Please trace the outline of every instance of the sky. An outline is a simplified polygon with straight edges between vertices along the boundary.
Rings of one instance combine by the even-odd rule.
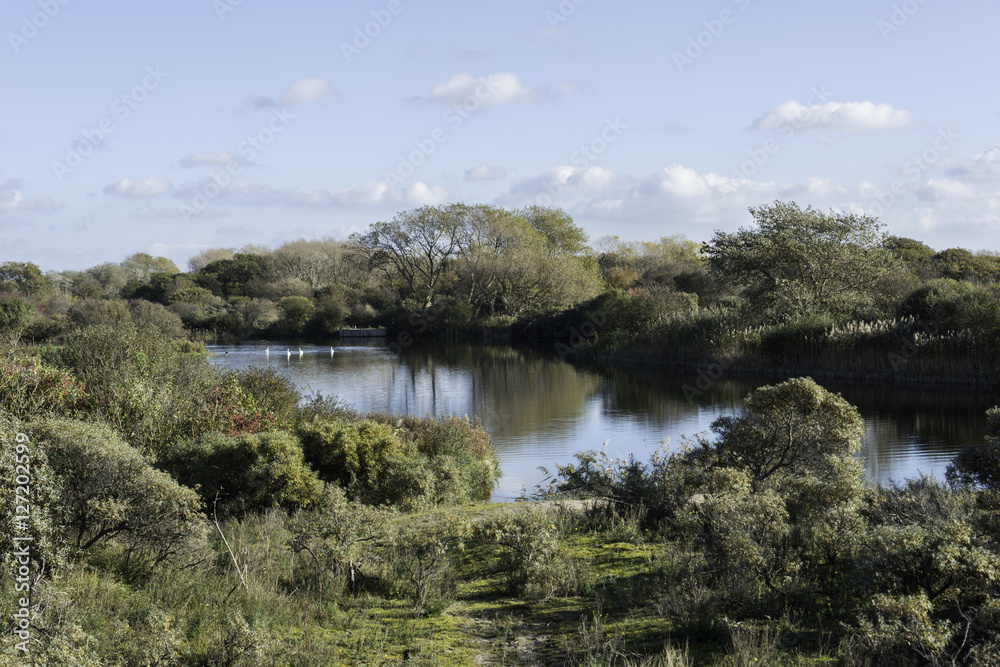
[[[753,224],[748,208],[789,200],[822,210],[875,215],[891,234],[916,238],[935,248],[1000,249],[1000,55],[995,36],[1000,7],[996,0],[842,0],[836,3],[748,0],[681,2],[574,0],[369,0],[347,3],[299,0],[176,0],[165,2],[58,0],[6,0],[0,14],[0,261],[32,261],[45,270],[77,270],[144,252],[173,259],[183,270],[189,258],[208,247],[276,246],[300,238],[345,238],[406,209],[461,201],[515,208],[537,205],[562,207],[595,241],[608,234],[641,241],[680,233],[696,241]]]

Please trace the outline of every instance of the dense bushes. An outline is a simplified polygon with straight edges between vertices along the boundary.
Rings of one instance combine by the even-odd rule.
[[[221,503],[221,508],[231,512],[256,511],[275,506],[290,508],[308,507],[319,501],[320,483],[314,472],[306,465],[299,441],[289,433],[269,432],[231,437],[218,433],[210,433],[172,445],[160,458],[156,464],[183,484],[197,489],[207,508],[212,508],[218,499]]]
[[[600,454],[578,455],[579,465],[563,466],[549,493],[597,497],[591,510],[593,525],[638,521],[651,535],[678,538],[698,549],[688,586],[702,586],[718,595],[713,612],[760,620],[792,605],[798,614],[816,614],[820,625],[839,625],[841,648],[850,664],[989,664],[999,656],[992,631],[1000,604],[1000,556],[998,552],[996,504],[992,497],[963,486],[948,487],[926,477],[899,487],[863,489],[863,472],[854,456],[860,443],[861,423],[854,407],[806,379],[759,389],[746,398],[744,415],[715,421],[716,440],[699,439],[696,446],[645,463],[609,460]],[[956,482],[973,482],[989,491],[995,480],[992,452],[1000,410],[993,410],[988,444],[960,455],[948,475]]]
[[[180,485],[168,475],[154,468],[134,449],[108,428],[76,421],[57,419],[32,424],[28,432],[45,452],[54,475],[60,486],[60,500],[53,505],[56,523],[68,531],[68,538],[77,550],[87,550],[96,544],[113,538],[133,553],[157,563],[169,558],[184,550],[188,543],[199,535],[202,525],[200,502],[193,491]]]
[[[498,465],[487,434],[479,425],[467,419],[446,416],[439,419],[369,415],[367,419],[359,419],[348,412],[339,416],[316,416],[302,423],[297,430],[307,460],[324,480],[341,484],[350,497],[377,504],[386,503],[408,507],[469,502],[481,498],[491,490],[498,476]]]

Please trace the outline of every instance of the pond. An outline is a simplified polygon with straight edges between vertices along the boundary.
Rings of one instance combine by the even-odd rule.
[[[740,412],[743,396],[767,381],[719,378],[698,397],[691,392],[698,378],[685,375],[596,370],[565,363],[550,350],[483,344],[412,345],[399,354],[374,341],[348,342],[324,346],[261,342],[209,347],[211,362],[219,368],[273,367],[306,394],[335,395],[358,410],[425,415],[455,414],[481,417],[499,453],[503,475],[493,495],[493,501],[508,501],[544,482],[540,465],[555,473],[555,464],[572,463],[574,452],[605,449],[611,457],[635,456],[644,460],[663,445],[676,449],[685,437],[708,431],[717,417]],[[1000,403],[997,392],[981,393],[952,389],[876,388],[820,383],[857,406],[866,422],[862,455],[870,482],[899,481],[925,473],[942,477],[953,455],[968,445],[982,442],[986,424],[985,410]]]

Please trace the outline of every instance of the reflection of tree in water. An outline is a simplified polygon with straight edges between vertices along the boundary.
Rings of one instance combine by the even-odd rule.
[[[502,441],[509,439],[522,440],[545,431],[560,422],[574,422],[581,418],[589,399],[597,393],[601,381],[596,374],[580,371],[561,361],[546,357],[530,349],[496,345],[451,344],[446,347],[419,348],[406,352],[407,365],[417,371],[435,372],[444,366],[463,369],[469,384],[471,414],[479,415],[502,449]]]
[[[996,395],[966,391],[942,389],[928,390],[883,387],[838,389],[846,399],[859,407],[866,420],[866,441],[862,453],[865,459],[869,479],[888,482],[890,478],[901,481],[899,472],[901,460],[918,457],[925,461],[933,459],[937,477],[942,477],[948,462],[956,453],[967,446],[983,441],[986,426],[985,411],[999,401]],[[926,464],[921,463],[921,472],[931,472]],[[909,470],[907,476],[915,475],[917,470]]]

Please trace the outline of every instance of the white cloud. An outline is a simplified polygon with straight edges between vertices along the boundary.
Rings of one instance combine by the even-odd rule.
[[[751,128],[760,130],[785,128],[853,132],[906,129],[914,124],[914,118],[909,111],[894,109],[890,104],[876,104],[870,101],[856,102],[830,102],[810,107],[795,101],[789,101],[780,105],[763,116],[754,121]]]
[[[465,175],[466,180],[472,181],[479,180],[498,180],[503,178],[507,175],[507,171],[505,167],[497,165],[488,165],[484,163],[474,168],[466,170]]]
[[[213,166],[226,165],[231,163],[242,164],[246,164],[246,161],[227,152],[220,153],[200,153],[187,156],[181,159],[179,163],[184,167],[189,168],[203,166]]]
[[[342,189],[274,188],[268,185],[243,182],[233,182],[212,199],[212,203],[225,203],[251,207],[286,206],[296,208],[375,207],[383,206],[410,207],[441,204],[456,197],[456,193],[446,188],[431,186],[419,181],[404,189],[393,189],[385,180]],[[209,178],[198,182],[186,183],[174,193],[177,198],[190,201],[212,182]]]
[[[172,186],[168,179],[159,177],[151,177],[138,181],[134,181],[127,178],[113,184],[106,186],[102,191],[107,194],[130,197],[149,197],[161,195],[170,192]]]
[[[337,100],[342,98],[334,89],[331,83],[325,78],[314,77],[298,80],[282,97],[282,102],[287,106],[330,100]]]
[[[335,90],[328,79],[320,77],[308,77],[295,82],[279,99],[266,95],[251,95],[245,101],[246,106],[256,109],[270,108],[284,106],[291,106],[324,101],[338,101],[343,99],[342,95]]]
[[[931,179],[917,189],[917,197],[923,201],[939,201],[952,199],[965,200],[974,198],[976,195],[975,189],[965,183],[951,179]]]
[[[0,212],[9,212],[23,210],[52,210],[55,206],[52,198],[32,199],[26,198],[19,189],[23,184],[12,179],[9,179],[0,185]]]
[[[430,100],[444,104],[452,105],[459,104],[488,106],[535,102],[542,98],[543,90],[525,85],[514,73],[501,73],[478,77],[474,77],[467,73],[461,73],[451,77],[448,81],[432,85]]]

